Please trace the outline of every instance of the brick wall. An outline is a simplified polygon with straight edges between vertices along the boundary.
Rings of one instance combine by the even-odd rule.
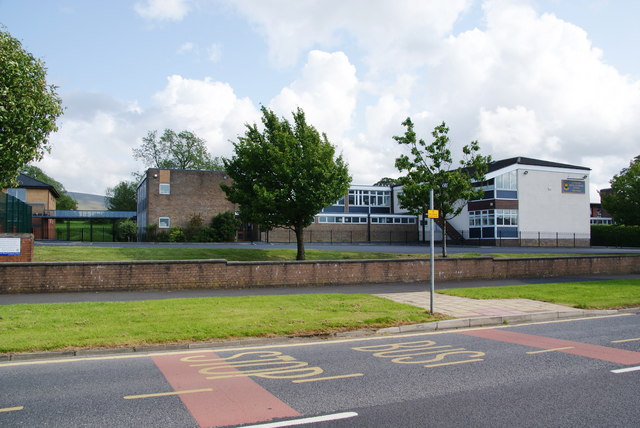
[[[0,234],[0,238],[20,238],[20,256],[4,256],[0,255],[0,263],[23,262],[31,262],[33,258],[34,236],[33,234]],[[2,278],[0,275],[0,282],[2,282]],[[2,289],[0,284],[0,293]]]
[[[403,259],[395,260],[256,262],[228,262],[224,260],[116,262],[86,262],[6,263],[0,264],[0,293],[23,293],[89,291],[114,291],[231,288],[363,284],[425,281],[429,279],[429,261],[425,259]],[[587,256],[583,257],[569,257],[494,259],[490,257],[437,259],[435,269],[437,282],[458,280],[531,278],[581,275],[640,273],[640,256]]]
[[[205,225],[209,225],[213,216],[226,211],[235,212],[235,205],[227,200],[225,194],[220,187],[221,182],[231,186],[232,181],[224,172],[216,171],[182,170],[168,170],[148,169],[147,174],[147,191],[148,205],[147,220],[148,224],[158,223],[159,217],[170,217],[171,226],[185,226],[193,214],[201,214]],[[170,194],[166,195],[159,194],[159,183],[170,183]]]

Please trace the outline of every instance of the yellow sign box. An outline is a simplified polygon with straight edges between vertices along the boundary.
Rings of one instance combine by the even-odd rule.
[[[439,210],[428,210],[427,215],[427,217],[431,219],[435,219],[439,218]]]

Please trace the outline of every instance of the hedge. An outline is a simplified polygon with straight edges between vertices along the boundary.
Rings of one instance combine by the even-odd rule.
[[[640,226],[596,225],[591,225],[591,245],[596,246],[634,247],[640,247]]]

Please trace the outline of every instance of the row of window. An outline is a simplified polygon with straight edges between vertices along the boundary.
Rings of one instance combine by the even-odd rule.
[[[391,191],[362,190],[349,190],[348,195],[348,200],[349,206],[370,206],[389,207],[391,204]],[[344,205],[344,197],[336,204],[339,205]]]
[[[352,224],[366,224],[368,220],[368,216],[348,216],[326,215],[318,215],[318,223],[331,224],[343,224],[347,223]],[[416,224],[416,217],[375,217],[371,216],[371,224]]]
[[[478,227],[498,225],[499,226],[518,226],[518,210],[508,209],[498,209],[494,210],[469,211],[469,227]]]

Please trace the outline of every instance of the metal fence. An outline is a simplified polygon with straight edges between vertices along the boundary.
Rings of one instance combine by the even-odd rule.
[[[359,243],[364,242],[387,243],[414,243],[418,241],[418,235],[417,231],[380,231],[374,230],[370,231],[362,230],[307,230],[303,232],[304,242],[311,243]],[[288,229],[285,233],[271,234],[263,231],[261,239],[267,242],[281,242],[296,243],[296,238],[295,233]]]
[[[32,207],[16,198],[10,195],[0,192],[0,233],[32,233]]]
[[[590,234],[554,232],[518,232],[514,235],[503,236],[499,231],[497,237],[491,238],[471,238],[467,233],[461,232],[464,239],[463,245],[476,246],[489,245],[504,246],[541,247],[582,247],[590,245]]]

